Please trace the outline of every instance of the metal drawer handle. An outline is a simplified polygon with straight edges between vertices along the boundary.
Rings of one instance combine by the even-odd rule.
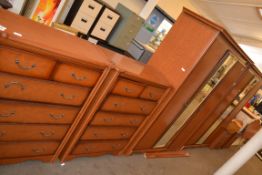
[[[82,81],[87,79],[87,77],[86,76],[80,77],[79,77],[74,73],[71,74],[71,75],[75,80]]]
[[[34,148],[33,150],[32,148],[32,152],[37,153],[44,153],[45,151],[45,149],[41,148],[43,149]]]
[[[20,69],[25,70],[31,70],[35,68],[36,66],[36,64],[32,64],[31,66],[24,66],[20,64],[20,61],[21,60],[17,59],[16,58],[15,63]]]
[[[0,131],[0,137],[2,137],[6,135],[6,131]]]
[[[97,133],[93,133],[93,135],[96,139],[98,136],[98,134]]]
[[[116,150],[117,147],[114,145],[111,146],[113,150]]]
[[[140,107],[140,111],[145,112],[145,111],[144,107]]]
[[[140,122],[137,120],[130,120],[130,124],[138,124]]]
[[[125,133],[121,133],[121,135],[120,133],[121,137],[127,137],[129,135]]]
[[[69,96],[65,96],[65,94],[63,93],[61,93],[60,96],[67,100],[71,100],[75,98],[75,96],[73,95]]]
[[[81,21],[85,23],[89,22],[88,21],[87,19],[81,18]]]
[[[0,114],[0,117],[5,118],[11,117],[15,115],[16,113],[17,112],[13,111],[12,112],[4,114]]]
[[[149,97],[152,98],[153,97],[153,93],[149,92]]]
[[[117,108],[118,107],[120,106],[119,103],[114,103],[113,106]]]
[[[93,10],[95,9],[95,7],[91,5],[88,5],[88,9],[89,8]]]
[[[104,122],[108,123],[113,121],[113,119],[111,118],[104,118]]]
[[[113,17],[109,15],[106,17],[111,20],[113,19]]]
[[[50,137],[54,135],[55,133],[52,131],[47,132],[49,131],[41,131],[40,134],[44,137]]]
[[[107,30],[101,27],[100,30],[104,32]]]
[[[52,118],[58,120],[56,119],[60,119],[64,117],[64,114],[51,114],[50,112],[49,116]]]
[[[124,88],[124,89],[126,93],[132,93],[132,90],[127,87]]]
[[[23,84],[19,82],[15,81],[11,81],[13,82],[10,82],[4,85],[4,88],[7,88],[5,89],[9,88],[14,85],[19,86],[21,90],[24,90],[25,88]]]

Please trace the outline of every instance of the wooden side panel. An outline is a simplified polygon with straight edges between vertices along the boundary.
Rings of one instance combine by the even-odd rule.
[[[207,25],[201,21],[196,19],[190,15],[182,13],[171,30],[169,32],[167,36],[160,46],[157,51],[150,60],[148,64],[158,70],[162,72],[172,84],[174,88],[178,89],[200,60],[207,50],[211,45],[219,33],[219,31]]]

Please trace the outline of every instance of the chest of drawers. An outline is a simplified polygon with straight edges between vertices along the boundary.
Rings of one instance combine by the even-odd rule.
[[[64,143],[70,135],[69,130],[73,128],[72,126],[76,119],[83,104],[89,97],[93,88],[95,87],[101,76],[104,68],[96,69],[98,68],[85,67],[67,62],[59,61],[55,57],[50,57],[20,48],[9,45],[3,42],[0,48],[0,141],[0,163],[11,163],[29,159],[37,159],[45,161],[55,160],[62,149]]]
[[[165,95],[169,88],[167,87],[156,84],[138,80],[133,77],[128,77],[124,76],[120,73],[110,85],[100,102],[95,106],[93,106],[95,112],[91,113],[87,112],[83,118],[83,122],[79,129],[74,132],[74,139],[67,146],[60,159],[63,161],[80,156],[89,156],[105,154],[105,153],[120,154],[123,149],[128,149],[128,145],[132,145],[134,140],[140,133],[139,131],[144,129],[143,125],[148,124],[148,121],[154,112],[159,106],[161,104],[161,100]]]
[[[80,156],[111,153],[117,154],[128,145],[134,145],[133,141],[144,129],[143,125],[148,125],[151,116],[158,107],[170,88],[167,81],[163,80],[159,82],[159,74],[148,68],[123,56],[93,45],[79,39],[54,30],[5,11],[0,10],[1,19],[0,24],[8,26],[8,30],[0,33],[0,159],[0,163],[13,163],[28,160],[54,161],[59,157],[63,161]],[[11,34],[12,27],[23,34],[21,38]],[[84,3],[79,11],[91,16],[89,12],[83,11],[84,7],[93,8]],[[106,16],[112,16],[112,20],[118,20],[110,12],[106,11],[105,20],[109,20]],[[16,21],[22,24],[19,29],[11,21]],[[33,33],[29,28],[38,28]],[[41,35],[42,32],[49,35]],[[126,65],[132,66],[127,69]]]

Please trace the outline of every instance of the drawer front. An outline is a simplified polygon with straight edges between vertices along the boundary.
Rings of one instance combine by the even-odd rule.
[[[112,95],[108,97],[104,103],[101,109],[104,111],[108,111],[125,113],[138,114],[142,114],[146,115],[150,113],[156,105],[156,102],[149,101],[137,99],[123,97],[117,96],[115,96]]]
[[[118,14],[107,8],[103,11],[103,13],[100,18],[99,20],[100,20],[107,24],[107,25],[114,26],[119,18],[120,16]]]
[[[52,70],[55,65],[55,61],[50,60],[38,55],[23,51],[11,48],[4,47],[0,47],[0,71],[18,74],[47,79],[50,75]]]
[[[137,83],[129,80],[121,79],[119,80],[118,80],[115,86],[112,91],[113,94],[122,95],[120,96],[135,97],[139,97],[139,96],[142,92],[144,88],[142,85],[142,84]]]
[[[123,127],[88,127],[86,131],[84,133],[81,138],[81,140],[102,140],[119,139],[126,139],[130,138],[135,131],[136,130],[135,128]]]
[[[64,136],[69,128],[68,126],[62,126],[42,125],[32,125],[18,124],[20,125],[12,124],[0,124],[0,141],[35,141],[40,140],[61,140]]]
[[[96,2],[93,0],[84,0],[80,8],[79,9],[80,12],[85,13],[91,16],[96,17],[102,8],[102,5],[100,3]]]
[[[71,85],[67,85],[50,81],[41,80],[28,78],[0,73],[0,97],[4,98],[13,99],[26,100],[40,102],[45,102],[59,104],[77,105],[81,105],[85,99],[88,94],[90,90],[89,88],[80,87]]]
[[[91,125],[98,126],[132,126],[136,127],[140,125],[145,118],[145,116],[141,115],[120,114],[116,113],[100,112],[99,112],[95,115],[95,116],[91,123]]]
[[[0,100],[0,123],[37,123],[58,124],[71,124],[73,121],[79,110],[79,108],[66,106],[50,105],[45,105],[33,103],[27,103],[10,101]]]
[[[83,68],[78,67],[65,64],[60,64],[62,65],[57,66],[53,79],[57,81],[68,83],[85,86],[91,87],[95,85],[99,78],[101,73],[97,71]]]
[[[113,27],[109,25],[104,23],[103,21],[99,21],[96,25],[91,34],[93,36],[97,37],[101,39],[106,40],[110,33],[113,28]]]
[[[154,100],[154,101],[159,100],[164,93],[166,91],[163,89],[150,86],[148,86],[148,88],[147,86],[143,92],[140,97],[145,99]]]
[[[94,141],[82,142],[78,143],[76,147],[73,151],[72,154],[74,155],[83,154],[94,153],[107,152],[111,152],[120,151],[128,142],[125,140],[118,140],[116,141]]]
[[[11,142],[9,143],[0,143],[0,158],[14,158],[25,157],[38,156],[42,156],[53,155],[58,147],[59,146],[59,142]]]
[[[92,16],[90,16],[84,13],[80,12],[78,12],[71,25],[71,27],[72,27],[80,31],[81,32],[87,34],[90,29],[92,25],[94,22],[95,18]]]

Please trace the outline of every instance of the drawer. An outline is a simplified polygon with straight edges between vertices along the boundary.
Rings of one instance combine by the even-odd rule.
[[[10,101],[0,100],[0,123],[36,123],[57,124],[71,124],[73,121],[76,115],[78,114],[79,108],[66,106],[51,105],[47,105],[34,103],[29,103]]]
[[[55,140],[62,140],[66,133],[69,128],[68,126],[64,126],[58,125],[60,126],[48,125],[44,125],[18,124],[20,125],[14,124],[0,124],[0,141],[26,141]]]
[[[95,20],[96,19],[92,16],[90,16],[84,13],[80,12],[78,12],[71,25],[71,27],[72,27],[76,29],[85,34],[88,33],[88,32],[90,29]]]
[[[99,20],[100,22],[100,20],[107,24],[107,25],[114,26],[119,18],[120,16],[118,14],[111,10],[107,8],[103,11],[103,12]]]
[[[113,28],[113,27],[109,25],[104,23],[103,21],[99,21],[95,26],[96,27],[92,30],[91,35],[101,39],[106,40]]]
[[[146,99],[153,100],[157,101],[155,100],[159,100],[164,93],[165,91],[165,89],[153,87],[151,86],[147,86],[149,87],[146,87],[140,97]]]
[[[55,61],[50,60],[38,55],[23,51],[11,48],[4,47],[0,47],[0,71],[17,74],[47,79],[50,75],[55,65]]]
[[[123,79],[119,79],[116,84],[112,91],[113,95],[114,94],[130,97],[139,97],[139,96],[142,92],[144,88],[144,86],[143,85],[129,80]]]
[[[134,132],[135,132],[136,128],[128,127],[88,127],[84,133],[81,138],[81,140],[102,140],[119,139],[127,139],[131,137]]]
[[[59,142],[54,142],[50,141],[52,142],[12,142],[6,143],[8,142],[2,143],[0,141],[0,158],[14,158],[25,157],[38,156],[42,156],[53,155],[58,147],[59,146]]]
[[[116,141],[87,141],[89,142],[81,141],[81,142],[77,144],[76,148],[73,150],[72,154],[75,155],[82,154],[106,152],[112,152],[119,151],[129,142],[125,140],[118,140]]]
[[[111,113],[105,112],[98,112],[95,116],[91,123],[91,125],[102,126],[134,126],[136,127],[140,125],[145,118],[146,117],[142,115],[138,115],[124,114],[115,113],[109,112]]]
[[[67,85],[50,81],[34,79],[30,78],[23,77],[0,73],[0,97],[4,98],[13,99],[26,100],[40,102],[46,102],[58,104],[81,105],[85,99],[88,94],[90,90],[89,88],[80,87],[71,85]]]
[[[96,17],[102,8],[102,5],[100,3],[96,2],[93,0],[84,0],[80,8],[79,9],[80,12],[85,13],[91,16]]]
[[[131,98],[116,96],[115,96],[112,95],[107,98],[102,107],[101,110],[106,111],[118,112],[125,113],[138,114],[142,114],[146,115],[150,113],[156,105],[156,102],[149,101]]]
[[[101,73],[97,71],[85,68],[82,68],[70,65],[64,64],[60,64],[62,65],[57,66],[53,79],[57,81],[68,83],[79,85],[92,87],[95,85],[99,78]]]

